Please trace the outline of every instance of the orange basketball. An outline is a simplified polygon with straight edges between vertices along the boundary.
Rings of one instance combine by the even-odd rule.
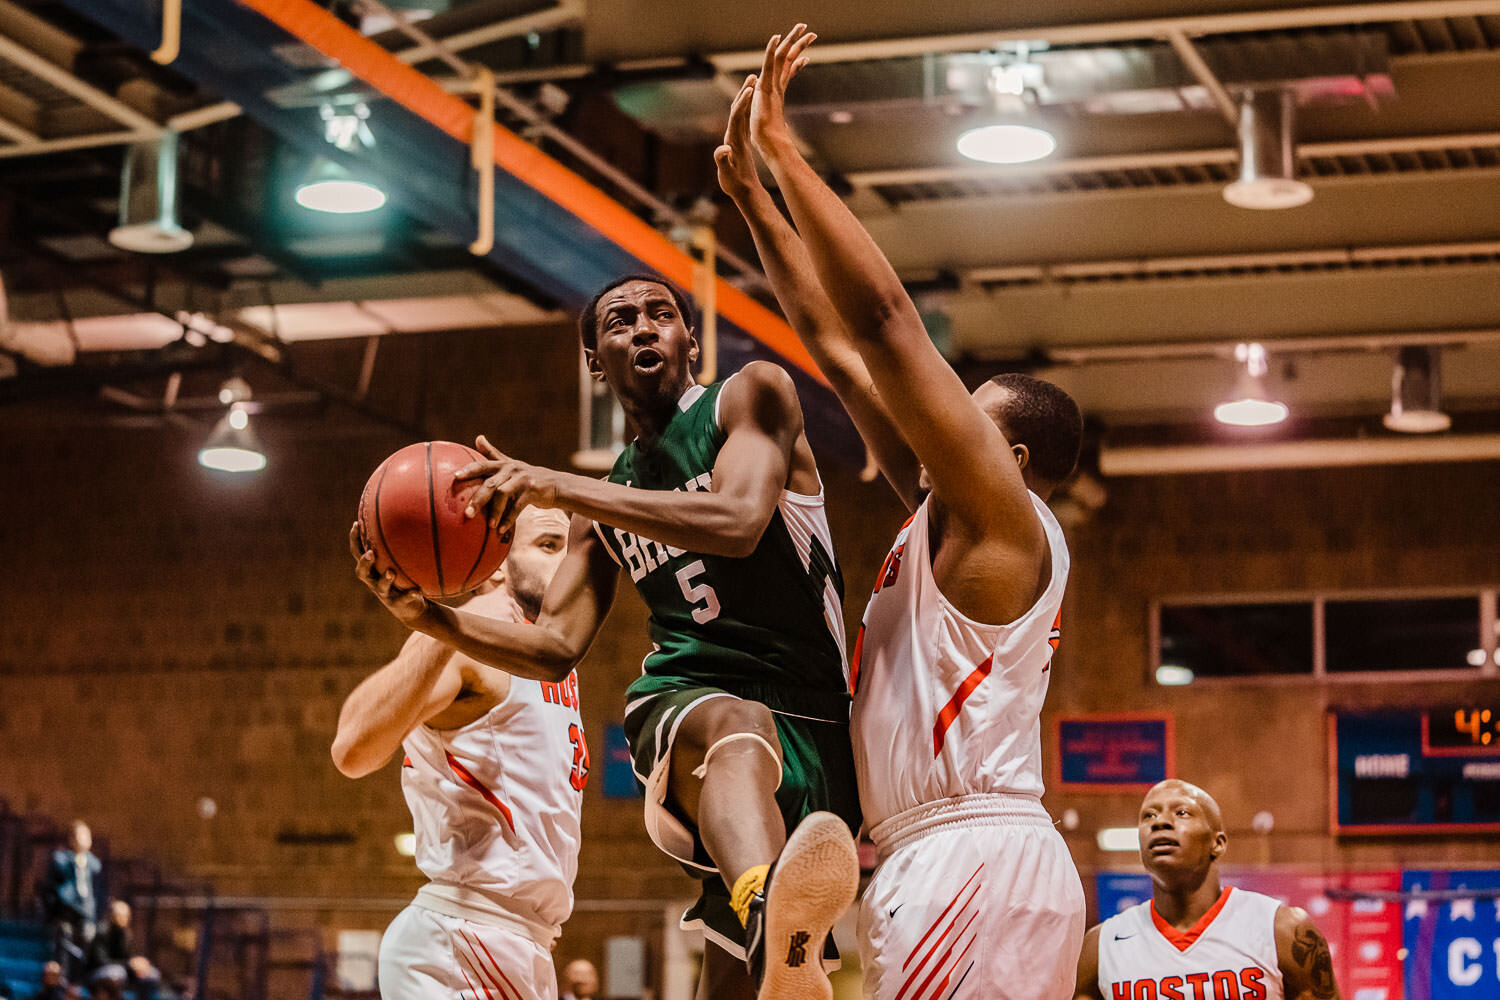
[[[380,573],[395,571],[397,587],[420,589],[425,596],[436,598],[454,597],[469,592],[489,578],[507,557],[509,546],[489,530],[483,511],[470,518],[463,517],[469,496],[480,480],[455,481],[454,472],[471,462],[485,459],[479,452],[454,442],[432,441],[407,446],[388,457],[368,479],[360,499],[358,517],[366,542],[376,554],[375,569]]]

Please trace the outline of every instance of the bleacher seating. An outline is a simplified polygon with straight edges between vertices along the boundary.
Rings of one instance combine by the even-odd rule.
[[[51,956],[51,945],[46,927],[39,923],[15,921],[0,921],[0,995],[13,1000],[23,1000],[37,992],[40,987],[43,967]]]

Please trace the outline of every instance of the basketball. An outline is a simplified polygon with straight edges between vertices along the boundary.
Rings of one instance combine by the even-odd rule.
[[[455,471],[485,457],[475,450],[453,442],[433,441],[406,446],[385,459],[369,478],[360,498],[358,517],[367,544],[376,554],[375,569],[379,574],[394,570],[397,587],[418,589],[431,598],[453,597],[469,592],[489,578],[506,558],[510,546],[490,531],[482,511],[470,519],[463,516],[469,495],[480,480],[458,482],[454,478]]]

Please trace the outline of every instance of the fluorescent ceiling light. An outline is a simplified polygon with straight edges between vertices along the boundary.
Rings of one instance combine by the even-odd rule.
[[[336,214],[356,214],[377,210],[386,203],[387,197],[383,190],[372,184],[351,179],[326,179],[303,184],[296,190],[295,199],[299,205],[310,210]]]
[[[1195,678],[1194,672],[1188,667],[1178,665],[1164,664],[1158,667],[1155,674],[1156,683],[1163,686],[1183,686],[1191,684]]]
[[[999,164],[1012,164],[1036,161],[1051,155],[1056,150],[1056,141],[1051,133],[1037,127],[1015,124],[997,124],[970,129],[959,136],[957,146],[960,153],[973,160]]]
[[[1214,416],[1221,423],[1237,426],[1264,426],[1279,423],[1286,419],[1289,411],[1286,405],[1280,402],[1260,398],[1246,397],[1222,403],[1215,407]]]
[[[1114,827],[1099,830],[1096,838],[1098,846],[1102,851],[1118,852],[1139,851],[1139,839],[1137,829],[1133,827]]]

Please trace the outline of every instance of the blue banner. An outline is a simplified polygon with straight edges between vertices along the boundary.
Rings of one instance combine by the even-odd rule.
[[[1059,783],[1073,790],[1096,790],[1117,791],[1142,790],[1172,775],[1172,730],[1170,716],[1149,718],[1083,717],[1058,719],[1058,739]]]
[[[604,750],[604,773],[603,790],[606,798],[634,798],[640,795],[633,769],[632,759],[622,725],[612,724],[605,727]]]
[[[1500,870],[1471,871],[1404,871],[1402,889],[1405,894],[1417,891],[1496,890],[1498,894],[1483,898],[1433,899],[1408,899],[1404,905],[1403,933],[1406,1000],[1492,1000],[1500,996]]]

